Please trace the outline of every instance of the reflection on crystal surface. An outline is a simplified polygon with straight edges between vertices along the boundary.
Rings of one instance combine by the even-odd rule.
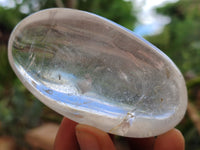
[[[28,89],[45,104],[67,117],[76,121],[94,126],[109,132],[121,135],[135,137],[145,137],[152,136],[163,133],[176,125],[184,115],[187,103],[186,89],[183,78],[176,66],[165,55],[150,44],[143,40],[136,37],[130,32],[111,22],[95,15],[80,11],[68,9],[49,9],[32,15],[21,22],[12,33],[9,43],[9,58],[11,65],[18,76]]]

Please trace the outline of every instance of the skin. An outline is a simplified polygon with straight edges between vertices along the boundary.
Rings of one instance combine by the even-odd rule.
[[[61,124],[56,137],[54,147],[55,150],[116,150],[116,147],[113,142],[114,136],[110,135],[107,133],[96,128],[87,125],[79,124],[66,118],[64,118]],[[130,150],[184,150],[184,145],[185,145],[183,136],[180,131],[176,129],[173,129],[163,134],[155,138],[156,137],[148,138],[125,138],[126,143],[128,143],[128,146]]]

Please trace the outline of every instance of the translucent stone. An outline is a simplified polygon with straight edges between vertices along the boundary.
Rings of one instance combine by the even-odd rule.
[[[18,24],[12,33],[9,42],[9,60],[12,67],[18,77],[21,81],[38,99],[51,108],[61,114],[77,122],[90,125],[110,133],[130,137],[145,137],[156,136],[169,130],[179,123],[185,114],[187,103],[187,92],[183,76],[172,61],[163,53],[153,45],[117,24],[99,16],[86,12],[77,10],[61,8],[57,8],[37,12],[26,18]]]

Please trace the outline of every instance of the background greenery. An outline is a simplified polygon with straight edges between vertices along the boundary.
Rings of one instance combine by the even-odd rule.
[[[133,30],[137,21],[136,15],[139,10],[136,9],[134,3],[130,1],[118,0],[109,0],[109,2],[105,0],[53,0],[49,1],[45,0],[13,0],[14,6],[11,8],[0,6],[0,135],[9,135],[15,138],[19,147],[27,148],[28,146],[24,140],[24,133],[29,129],[46,121],[60,122],[62,117],[52,111],[42,104],[33,96],[26,89],[16,77],[11,69],[7,59],[7,44],[10,33],[14,27],[18,22],[29,14],[45,8],[58,7],[69,7],[96,13],[114,21],[132,30]],[[165,6],[156,9],[157,13],[169,16],[171,21],[160,34],[144,37],[165,52],[177,65],[181,70],[187,82],[190,108],[188,108],[188,112],[183,120],[178,127],[183,132],[186,142],[186,149],[200,150],[200,121],[199,119],[200,113],[200,56],[200,1],[196,0],[181,0],[176,3],[166,4]],[[197,116],[195,121],[195,115]]]

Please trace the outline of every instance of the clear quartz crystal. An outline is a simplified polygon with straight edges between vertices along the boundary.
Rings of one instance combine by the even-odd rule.
[[[104,18],[87,12],[70,9],[60,8],[49,9],[38,12],[26,18],[18,24],[12,33],[9,42],[9,60],[12,67],[18,77],[27,88],[41,101],[52,109],[69,118],[80,123],[91,125],[105,131],[119,135],[131,137],[145,137],[156,136],[169,130],[175,126],[183,117],[185,113],[187,104],[187,93],[183,77],[178,69],[170,59],[153,45],[141,38],[136,36],[130,31]]]

